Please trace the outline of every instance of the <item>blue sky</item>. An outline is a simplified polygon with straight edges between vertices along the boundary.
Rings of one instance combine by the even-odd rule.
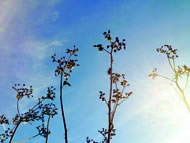
[[[164,44],[170,44],[179,51],[179,55],[178,64],[182,65],[190,62],[189,54],[190,50],[189,46],[190,36],[190,0],[151,0],[98,0],[94,1],[90,0],[27,0],[0,0],[0,93],[0,114],[4,113],[10,118],[15,114],[16,104],[15,92],[11,88],[14,83],[25,83],[28,85],[33,85],[34,91],[34,101],[38,97],[46,93],[46,87],[53,85],[58,88],[59,79],[54,76],[55,65],[51,62],[51,56],[55,53],[60,56],[64,55],[65,49],[70,48],[75,44],[79,49],[79,62],[81,66],[74,69],[71,79],[70,79],[72,86],[64,89],[64,103],[69,131],[69,137],[70,143],[81,143],[85,142],[86,135],[100,141],[101,137],[97,131],[102,128],[107,126],[107,111],[106,107],[98,98],[98,93],[100,90],[108,92],[109,82],[106,72],[109,65],[109,57],[104,53],[99,53],[92,45],[102,43],[106,44],[102,34],[104,31],[111,30],[113,36],[119,36],[121,39],[126,38],[127,51],[118,53],[115,57],[116,61],[114,66],[115,72],[125,73],[127,78],[132,85],[128,90],[132,90],[134,94],[118,110],[115,121],[116,132],[117,136],[112,139],[113,143],[124,143],[128,142],[135,143],[187,143],[190,139],[189,134],[190,122],[190,117],[183,103],[166,80],[160,79],[152,81],[148,76],[154,67],[158,67],[159,71],[164,74],[171,73],[166,60],[164,56],[157,54],[155,49]],[[63,131],[61,118],[60,114],[52,121],[50,126],[52,133],[49,138],[49,142],[63,143]],[[28,137],[34,130],[23,126],[18,131],[14,141],[22,140],[24,136]],[[24,112],[31,105],[29,100],[24,100],[20,106]],[[44,141],[41,138],[37,138],[30,143],[40,143]],[[189,86],[186,93],[190,93]],[[59,104],[57,95],[56,103]]]

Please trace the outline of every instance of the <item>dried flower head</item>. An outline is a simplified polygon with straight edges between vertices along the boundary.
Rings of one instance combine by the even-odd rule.
[[[125,40],[124,38],[121,42],[118,37],[115,37],[115,38],[114,42],[112,39],[110,30],[107,31],[109,32],[104,32],[103,34],[106,40],[108,40],[110,44],[107,45],[105,49],[102,44],[100,44],[94,45],[94,48],[98,48],[99,53],[100,52],[105,51],[110,54],[112,52],[110,51],[117,52],[123,49],[126,50],[126,45]]]
[[[174,59],[178,58],[178,56],[176,52],[177,52],[177,49],[173,49],[171,45],[163,45],[165,46],[161,46],[161,48],[157,48],[156,50],[158,50],[156,51],[162,54],[166,54],[169,59]]]
[[[28,88],[27,89],[25,84],[20,85],[22,84],[14,84],[14,86],[12,87],[17,93],[17,97],[16,95],[17,99],[18,100],[19,100],[23,98],[25,96],[29,98],[34,96],[32,95],[33,91],[32,86],[28,87],[30,88]]]
[[[64,56],[58,59],[56,59],[56,54],[55,54],[50,58],[52,58],[52,62],[54,62],[58,64],[58,65],[55,71],[55,76],[62,75],[63,75],[63,76],[65,79],[64,83],[63,81],[63,86],[67,85],[70,86],[70,82],[69,84],[68,79],[69,78],[72,71],[75,66],[79,66],[79,64],[77,64],[78,59],[77,61],[77,59],[72,59],[72,56],[77,57],[78,47],[77,49],[75,45],[74,44],[73,49],[67,49],[66,54],[69,56]]]

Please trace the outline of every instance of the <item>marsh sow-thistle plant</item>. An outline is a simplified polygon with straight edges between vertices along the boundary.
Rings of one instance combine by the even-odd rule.
[[[1,143],[5,143],[3,142],[7,141],[10,143],[14,143],[13,139],[17,131],[21,124],[25,124],[27,123],[33,126],[33,122],[34,123],[39,125],[36,128],[38,133],[28,138],[18,142],[16,143],[24,142],[32,139],[38,136],[41,136],[45,138],[45,143],[48,143],[48,136],[50,133],[49,127],[50,121],[50,119],[54,117],[57,113],[57,109],[53,103],[52,104],[52,100],[54,100],[55,96],[55,91],[54,93],[55,88],[52,86],[47,88],[47,95],[42,97],[38,98],[38,102],[35,104],[25,112],[21,112],[19,107],[19,103],[24,97],[28,97],[29,98],[33,97],[33,90],[31,85],[28,89],[25,84],[21,85],[22,84],[15,84],[12,88],[16,91],[17,105],[17,113],[14,118],[11,119],[13,120],[9,120],[3,115],[0,116],[0,124],[1,124],[7,127],[4,132],[0,134],[0,139]]]
[[[74,59],[71,57],[77,57],[78,48],[74,47],[76,46],[74,44],[73,49],[67,49],[66,53],[67,55],[60,58],[61,59],[56,59],[56,54],[55,54],[50,58],[52,58],[52,62],[54,62],[58,64],[58,65],[55,71],[55,76],[58,77],[56,76],[60,75],[60,100],[62,116],[63,123],[64,127],[65,137],[65,143],[68,143],[68,138],[67,129],[68,131],[67,127],[65,115],[63,105],[62,93],[64,85],[65,86],[71,86],[71,85],[68,81],[69,78],[72,71],[75,66],[79,66],[79,64],[77,64],[78,59]]]
[[[177,49],[173,49],[171,45],[163,45],[165,46],[161,46],[161,48],[157,48],[157,52],[158,52],[165,55],[166,56],[170,67],[173,73],[173,77],[171,78],[167,76],[162,75],[157,72],[157,68],[154,68],[151,74],[149,74],[149,78],[150,76],[153,80],[154,79],[157,77],[161,77],[170,81],[171,82],[170,84],[176,91],[182,99],[186,106],[189,112],[190,112],[190,107],[186,98],[185,90],[188,84],[188,81],[190,73],[190,68],[186,66],[188,65],[181,66],[177,66],[176,64],[176,60],[178,57],[177,53]],[[183,80],[185,77],[185,84],[183,85],[180,84],[180,80]]]
[[[110,65],[108,69],[107,73],[110,79],[110,83],[109,94],[107,98],[106,95],[104,92],[100,91],[99,93],[99,97],[106,105],[108,109],[108,127],[98,131],[103,137],[103,141],[99,142],[102,143],[110,143],[112,138],[112,136],[113,136],[117,135],[115,133],[116,130],[114,126],[114,120],[115,114],[117,110],[119,105],[123,103],[126,100],[126,98],[127,100],[132,93],[133,92],[125,93],[126,86],[130,86],[128,82],[125,77],[125,74],[121,74],[113,72],[114,54],[118,52],[126,49],[126,45],[125,40],[124,38],[121,42],[117,36],[114,41],[112,39],[109,29],[108,32],[104,32],[103,34],[105,38],[109,43],[106,48],[102,44],[94,45],[95,49],[96,47],[100,52],[104,52],[109,56],[110,60]],[[88,137],[87,136],[86,141],[88,143],[92,142],[95,143],[99,143],[93,140]]]

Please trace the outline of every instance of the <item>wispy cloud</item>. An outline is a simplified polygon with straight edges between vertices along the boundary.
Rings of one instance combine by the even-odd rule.
[[[46,92],[47,86],[54,85],[54,80],[52,71],[46,70],[49,69],[48,61],[51,61],[50,58],[55,49],[63,45],[62,41],[56,40],[39,40],[35,33],[33,29],[32,29],[36,21],[32,21],[31,17],[34,17],[35,13],[38,13],[34,20],[37,20],[46,17],[43,22],[49,21],[51,18],[54,22],[59,16],[59,12],[53,8],[62,0],[47,0],[44,4],[44,0],[28,0],[30,1],[18,0],[13,1],[11,0],[7,0],[5,1],[0,1],[0,64],[0,80],[1,78],[0,86],[3,90],[0,95],[2,99],[6,99],[5,95],[11,98],[16,98],[12,95],[15,93],[10,91],[11,87],[14,83],[20,83],[24,82],[28,85],[33,85],[34,89],[34,93],[36,98],[40,96]],[[23,110],[27,109],[30,100],[26,100],[19,106]],[[11,110],[15,107],[12,103],[7,110],[9,111],[10,117],[15,110]],[[44,12],[38,12],[39,10]],[[2,108],[5,105],[1,105]]]
[[[45,2],[42,0],[29,0],[30,4],[34,5],[32,6],[37,6],[42,4],[47,6],[51,6],[49,7],[54,6],[61,2],[63,0],[48,0]]]
[[[42,0],[30,0],[29,2],[28,0],[28,5],[31,5],[31,9],[32,13],[37,13],[35,12],[40,10],[40,14],[38,14],[36,15],[35,24],[41,24],[45,22],[53,22],[57,20],[59,16],[59,11],[53,8],[61,2],[64,0],[47,0],[44,4],[44,1]],[[43,11],[41,10],[39,9],[43,9]]]

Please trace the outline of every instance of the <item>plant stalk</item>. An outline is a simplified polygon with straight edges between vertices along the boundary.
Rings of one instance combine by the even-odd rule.
[[[110,56],[110,92],[109,96],[108,109],[108,143],[110,143],[111,139],[111,131],[113,126],[112,121],[111,105],[112,99],[112,91],[113,79],[112,75],[113,65],[113,56],[112,52],[113,54],[113,49],[111,49]]]
[[[48,143],[49,130],[49,126],[51,115],[53,111],[53,109],[49,116],[47,124],[47,132],[46,143]]]
[[[61,109],[63,122],[64,126],[65,136],[65,143],[69,143],[68,142],[67,127],[66,122],[64,111],[63,104],[62,96],[63,82],[63,73],[61,73],[60,87],[60,99]]]
[[[180,92],[183,98],[183,100],[190,114],[190,107],[185,96],[185,93],[184,92],[180,87],[178,83],[178,77],[176,77],[176,85]]]
[[[9,142],[10,143],[12,143],[12,141],[18,128],[22,121],[22,120],[21,118],[16,126],[14,131],[12,135],[11,134],[11,138]]]

